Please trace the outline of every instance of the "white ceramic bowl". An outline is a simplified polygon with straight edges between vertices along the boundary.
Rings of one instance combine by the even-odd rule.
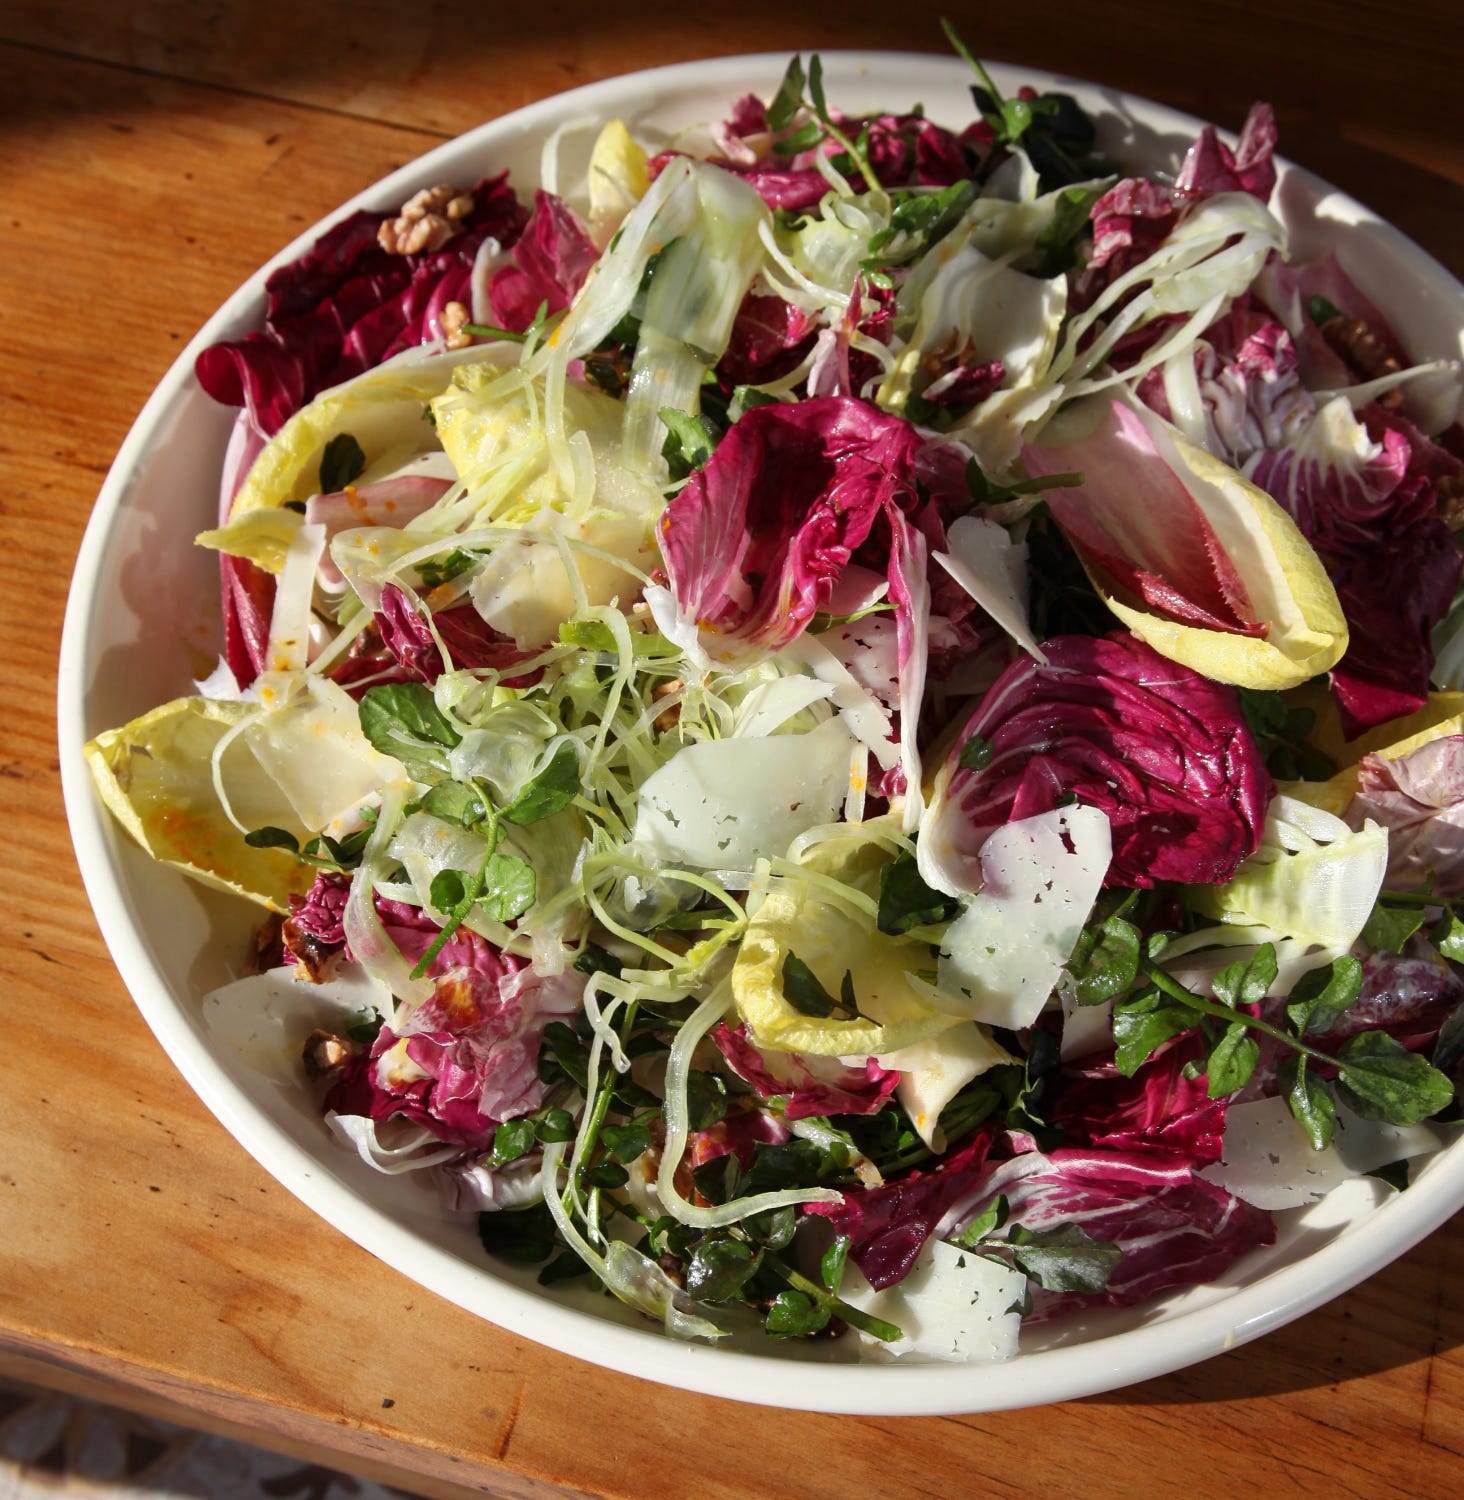
[[[1314,1208],[1281,1216],[1277,1245],[1244,1258],[1223,1280],[1134,1309],[1098,1313],[1027,1338],[1015,1361],[995,1366],[843,1363],[842,1342],[730,1348],[677,1343],[604,1296],[541,1291],[532,1277],[484,1257],[471,1222],[450,1222],[416,1182],[377,1175],[329,1137],[306,1091],[273,1081],[222,1048],[201,1023],[200,997],[238,974],[258,913],[151,862],[108,817],[95,797],[80,749],[88,738],[187,691],[217,653],[217,565],[190,541],[212,518],[222,456],[235,415],[204,396],[191,373],[199,349],[259,325],[269,266],[252,277],[196,335],[144,407],[103,486],[80,551],[66,616],[60,668],[59,731],[66,805],[80,866],[103,933],[131,994],[170,1057],[220,1121],[273,1176],[341,1232],[425,1287],[513,1332],[621,1371],[719,1396],[795,1408],[870,1414],[969,1412],[1043,1403],[1111,1389],[1193,1363],[1263,1334],[1354,1285],[1421,1240],[1464,1205],[1464,1141],[1432,1158],[1406,1192],[1385,1198],[1370,1178],[1347,1184]],[[787,58],[761,55],[664,68],[589,86],[518,111],[442,146],[368,190],[341,210],[394,208],[422,185],[465,181],[507,167],[522,190],[539,181],[540,143],[561,124],[584,126],[563,138],[562,162],[583,161],[596,124],[619,114],[643,141],[719,117],[738,95],[775,90]],[[1464,290],[1436,262],[1364,208],[1311,175],[1283,164],[1276,201],[1302,256],[1331,244],[1418,358],[1460,356]],[[954,59],[900,54],[826,55],[828,96],[849,112],[923,104],[934,120],[970,120],[969,72]],[[1152,103],[1072,80],[994,67],[998,87],[1066,88],[1100,119],[1103,147],[1117,160],[1173,170],[1200,122]],[[318,225],[278,255],[275,265],[298,256],[325,226]],[[803,1366],[819,1359],[817,1380]]]

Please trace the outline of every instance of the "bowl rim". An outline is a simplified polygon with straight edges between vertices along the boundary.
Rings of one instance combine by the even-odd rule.
[[[498,1277],[490,1260],[475,1268],[360,1197],[321,1163],[339,1145],[323,1136],[319,1155],[306,1151],[236,1085],[187,1021],[133,926],[116,861],[123,835],[94,794],[84,756],[88,662],[98,581],[115,519],[126,505],[132,481],[175,403],[197,393],[192,364],[203,347],[258,322],[268,273],[302,253],[325,228],[359,208],[393,206],[463,156],[483,155],[515,135],[541,134],[580,114],[606,115],[663,86],[690,87],[725,106],[752,80],[781,76],[788,54],[760,53],[675,63],[605,79],[534,102],[448,140],[366,188],[307,229],[238,287],[180,352],[135,419],[99,492],[77,556],[65,612],[58,672],[57,721],[63,791],[70,830],[84,884],[104,939],[128,990],[165,1052],[216,1118],[271,1176],[333,1227],[415,1282],[507,1331],[612,1370],[707,1395],[792,1409],[866,1415],[933,1415],[1002,1410],[1106,1392],[1182,1368],[1261,1336],[1350,1289],[1423,1240],[1464,1205],[1464,1141],[1442,1149],[1429,1165],[1426,1188],[1395,1194],[1327,1244],[1296,1261],[1226,1291],[1213,1302],[1134,1328],[1063,1346],[1026,1352],[1003,1364],[817,1364],[674,1341],[658,1331],[604,1320]],[[826,76],[835,87],[855,76],[890,76],[892,93],[916,77],[945,82],[970,79],[961,60],[929,52],[823,52]],[[1193,137],[1205,122],[1138,95],[1027,66],[988,64],[999,85],[1065,89],[1123,105],[1146,124]],[[1346,212],[1349,220],[1387,233],[1389,253],[1463,302],[1464,289],[1439,262],[1373,212],[1314,175],[1279,157],[1278,168]]]

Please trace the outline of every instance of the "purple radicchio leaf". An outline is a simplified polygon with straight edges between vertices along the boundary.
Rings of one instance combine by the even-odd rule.
[[[898,1071],[881,1067],[873,1057],[861,1066],[847,1065],[836,1059],[760,1050],[747,1038],[745,1026],[732,1027],[724,1023],[712,1033],[712,1039],[734,1071],[755,1088],[761,1097],[789,1096],[783,1115],[789,1120],[836,1114],[869,1115],[882,1108],[900,1079]]]
[[[1042,643],[1046,665],[1025,657],[1000,676],[960,731],[938,781],[922,837],[935,839],[972,867],[968,889],[979,889],[979,851],[989,835],[1005,823],[1049,811],[1068,797],[1104,811],[1112,828],[1113,856],[1105,884],[1148,888],[1159,882],[1223,883],[1258,846],[1273,785],[1233,690],[1165,658],[1124,631],[1104,637],[1061,636]],[[960,764],[966,744],[979,740],[992,747],[981,770]]]
[[[361,210],[332,227],[302,256],[272,273],[267,283],[264,330],[208,347],[196,359],[195,374],[206,392],[225,405],[244,406],[257,430],[269,436],[317,393],[363,372],[399,351],[441,337],[440,314],[447,301],[467,298],[473,263],[486,238],[508,247],[517,239],[527,216],[503,176],[483,180],[472,191],[474,209],[462,220],[463,231],[438,250],[402,256],[389,253],[376,241],[379,228],[390,216]]]

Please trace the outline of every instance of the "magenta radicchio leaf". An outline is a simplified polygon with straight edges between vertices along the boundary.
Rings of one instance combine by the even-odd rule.
[[[883,115],[853,120],[834,114],[835,123],[853,140],[867,129],[866,155],[876,180],[886,189],[949,186],[972,175],[960,138],[921,115]],[[760,121],[744,100],[716,135],[724,154],[715,164],[747,181],[770,208],[798,212],[813,210],[831,191],[830,183],[814,163],[819,155],[838,156],[843,150],[830,140],[794,156],[770,154],[760,156],[745,143],[766,130],[765,112]],[[648,163],[652,180],[679,153],[665,151]]]
[[[220,553],[220,566],[225,660],[241,689],[247,688],[264,668],[268,655],[268,643],[275,596],[275,577],[248,560]]]
[[[1000,676],[960,732],[946,766],[945,795],[931,810],[932,829],[960,855],[975,861],[987,837],[1003,824],[1051,810],[1068,797],[1103,810],[1110,820],[1114,854],[1104,883],[1148,888],[1159,882],[1223,883],[1258,846],[1273,785],[1252,734],[1244,723],[1236,692],[1162,656],[1124,631],[1104,637],[1062,636],[1042,643],[1046,666],[1026,657]],[[960,764],[967,744],[987,741],[991,753],[979,771]]]
[[[910,424],[851,397],[829,397],[757,407],[745,413],[668,507],[660,523],[662,548],[672,587],[683,612],[709,632],[774,649],[799,636],[817,611],[826,609],[840,576],[867,541],[877,555],[863,560],[881,573],[889,570],[894,537],[872,535],[877,521],[921,510],[916,477],[924,479],[923,440]]]
[[[1310,389],[1336,389],[1371,378],[1376,372],[1362,367],[1336,339],[1336,324],[1329,338],[1325,320],[1319,322],[1312,312],[1316,306],[1334,308],[1344,320],[1362,320],[1385,355],[1404,367],[1409,361],[1403,346],[1378,308],[1357,288],[1331,251],[1323,258],[1308,262],[1287,261],[1276,255],[1268,261],[1255,285],[1255,294],[1283,322],[1297,344],[1303,381]]]
[[[490,1146],[497,1123],[537,1109],[545,1094],[536,1068],[543,1031],[551,1020],[575,1014],[581,1007],[585,977],[572,971],[548,978],[475,934],[460,928],[434,959],[428,973],[436,980],[432,995],[394,1028],[383,1025],[367,1055],[356,1060],[326,1098],[326,1107],[340,1114],[368,1115],[376,1120],[400,1117],[427,1128],[442,1141],[478,1150]],[[377,899],[377,907],[387,934],[408,958],[420,957],[436,936],[437,928],[415,908]]]
[[[1301,384],[1296,346],[1286,328],[1247,295],[1207,330],[1195,346],[1194,368],[1208,434],[1204,446],[1239,469],[1254,457],[1285,448],[1305,430],[1315,414],[1315,399]],[[1137,393],[1144,403],[1169,421],[1173,419],[1162,366],[1150,371],[1138,384]]]
[[[793,1053],[761,1051],[748,1039],[744,1025],[732,1027],[723,1022],[713,1033],[711,1038],[736,1073],[755,1088],[762,1098],[788,1095],[784,1116],[788,1120],[839,1114],[869,1115],[882,1108],[899,1081],[899,1071],[883,1067],[872,1057],[862,1066],[850,1066],[834,1058],[808,1057]]]
[[[876,1291],[897,1283],[911,1270],[926,1241],[955,1205],[983,1192],[986,1162],[997,1129],[994,1124],[982,1128],[959,1148],[948,1152],[931,1171],[913,1171],[878,1188],[846,1191],[840,1204],[808,1204],[803,1211],[827,1218],[837,1233],[850,1236],[850,1254]]]
[[[1197,1166],[1220,1160],[1227,1099],[1210,1099],[1204,1074],[1190,1080],[1185,1073],[1185,1065],[1201,1058],[1205,1050],[1199,1037],[1190,1035],[1163,1049],[1128,1079],[1119,1074],[1111,1056],[1062,1067],[1057,1076],[1059,1090],[1053,1103],[1044,1108],[1049,1123],[1062,1128],[1068,1141],[1112,1151],[1158,1150],[1175,1153]]]
[[[269,436],[318,392],[368,370],[399,351],[441,337],[440,315],[448,300],[471,300],[471,271],[479,250],[488,237],[507,247],[517,239],[527,216],[503,176],[483,180],[472,191],[474,208],[462,221],[463,231],[438,250],[402,256],[386,252],[377,241],[378,229],[389,216],[361,210],[332,227],[301,257],[273,272],[267,283],[264,331],[208,347],[197,358],[194,372],[206,392],[225,405],[244,406],[257,429]]]
[[[781,1119],[775,1115],[759,1109],[745,1109],[728,1114],[705,1130],[690,1133],[688,1137],[688,1160],[691,1171],[709,1161],[735,1153],[743,1169],[751,1168],[756,1158],[756,1149],[759,1144],[781,1145],[791,1138],[791,1133]]]
[[[743,300],[733,325],[727,350],[718,366],[719,372],[731,385],[764,383],[778,379],[792,371],[802,360],[814,335],[814,321],[805,311],[775,295],[749,292]]]
[[[1435,658],[1431,634],[1450,609],[1464,560],[1451,532],[1437,514],[1442,482],[1456,486],[1464,476],[1464,464],[1401,417],[1369,406],[1360,426],[1339,398],[1323,407],[1286,448],[1257,455],[1247,467],[1249,475],[1292,514],[1323,560],[1349,626],[1349,648],[1330,676],[1346,735],[1350,736],[1423,707]]]
[[[1117,1245],[1124,1252],[1102,1295],[1078,1300],[1079,1294],[1052,1294],[1063,1305],[1135,1305],[1174,1288],[1214,1281],[1243,1253],[1275,1242],[1275,1226],[1269,1214],[1246,1203],[1197,1174],[1187,1156],[1154,1151],[1126,1151],[1063,1147],[1049,1153],[1031,1152],[989,1164],[977,1189],[938,1230],[952,1234],[1001,1194],[1008,1201],[1009,1221],[1036,1232],[1076,1222],[1092,1239]]]
[[[1358,762],[1355,794],[1345,816],[1355,829],[1371,818],[1389,830],[1387,883],[1392,889],[1417,889],[1433,876],[1432,893],[1449,901],[1464,894],[1464,736],[1446,736],[1429,742],[1394,760],[1370,753]]]
[[[498,326],[518,333],[530,327],[542,305],[551,316],[566,309],[582,285],[599,254],[580,220],[562,199],[541,189],[536,190],[533,214],[513,249],[513,265],[500,268],[489,281],[488,296],[494,320]]]
[[[1234,153],[1220,140],[1213,127],[1207,126],[1189,149],[1172,190],[1142,177],[1123,179],[1096,201],[1089,213],[1095,235],[1086,267],[1075,290],[1074,306],[1085,307],[1110,283],[1154,253],[1193,203],[1223,192],[1247,192],[1266,203],[1277,181],[1273,158],[1277,132],[1270,106],[1259,102],[1250,110]]]
[[[513,640],[490,627],[469,602],[433,613],[433,622],[456,670],[492,669],[507,674],[536,653],[519,649]],[[384,587],[376,621],[386,647],[410,676],[434,686],[447,665],[426,621],[402,589],[390,583]],[[531,685],[541,673],[520,678],[504,675],[504,685],[514,687]]]

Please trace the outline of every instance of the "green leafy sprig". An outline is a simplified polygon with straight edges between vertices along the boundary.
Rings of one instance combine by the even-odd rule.
[[[869,162],[866,136],[854,142],[833,119],[825,95],[821,57],[813,53],[805,75],[801,55],[795,55],[790,61],[778,91],[765,111],[768,127],[773,134],[777,151],[783,155],[797,155],[829,139],[838,146],[872,193],[882,188]],[[812,114],[812,119],[795,128],[795,122],[800,113]]]
[[[1275,950],[1269,942],[1221,971],[1213,982],[1213,1000],[1182,985],[1146,952],[1137,927],[1124,936],[1122,917],[1105,922],[1116,956],[1111,964],[1090,965],[1084,977],[1093,996],[1101,987],[1114,985],[1132,963],[1141,987],[1115,1003],[1113,1024],[1118,1071],[1131,1077],[1165,1041],[1194,1029],[1203,1039],[1206,1053],[1194,1072],[1206,1074],[1211,1098],[1229,1095],[1247,1084],[1261,1056],[1257,1037],[1267,1037],[1296,1055],[1289,1068],[1288,1104],[1318,1150],[1330,1142],[1335,1115],[1334,1095],[1360,1115],[1398,1125],[1412,1124],[1440,1112],[1453,1098],[1453,1085],[1445,1074],[1380,1030],[1352,1035],[1331,1053],[1305,1039],[1328,1031],[1358,997],[1362,970],[1356,959],[1344,955],[1297,986],[1285,1011],[1286,1026],[1272,1024],[1247,1010],[1263,1003],[1277,977]]]

